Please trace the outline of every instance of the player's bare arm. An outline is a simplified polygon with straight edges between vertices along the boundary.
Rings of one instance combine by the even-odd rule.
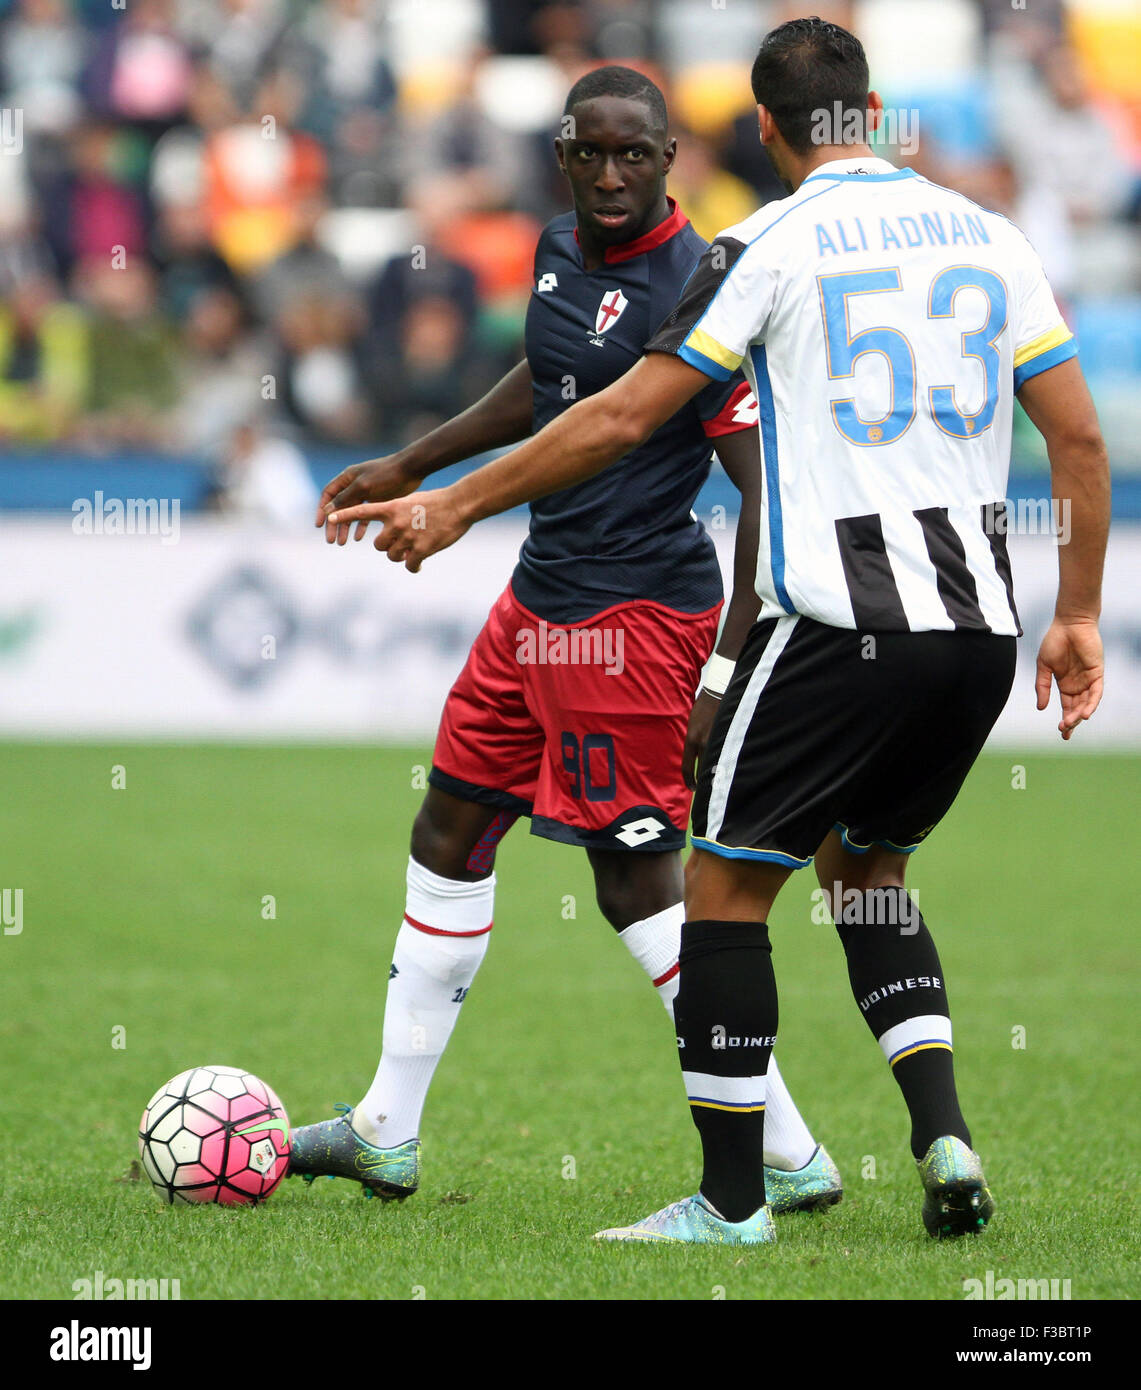
[[[761,494],[761,462],[758,433],[754,428],[718,438],[717,454],[724,469],[741,494],[741,504],[735,543],[732,592],[715,654],[729,662],[735,662],[760,608],[760,599],[756,592],[757,553],[759,537]],[[705,688],[703,683],[690,716],[683,756],[683,772],[687,786],[694,790],[696,783],[696,766],[705,748],[720,701],[720,695]]]
[[[1053,497],[1069,516],[1069,540],[1059,546],[1059,586],[1054,619],[1041,645],[1037,660],[1036,694],[1039,711],[1048,707],[1052,682],[1057,684],[1063,712],[1058,731],[1067,742],[1079,724],[1092,716],[1101,700],[1104,673],[1103,652],[1098,626],[1101,604],[1101,583],[1110,516],[1110,483],[1107,453],[1094,406],[1076,357],[1028,379],[1017,397],[1046,442],[1050,461]]]
[[[655,353],[646,356],[610,387],[574,405],[517,449],[471,473],[448,488],[411,495],[384,502],[362,504],[329,512],[328,523],[339,527],[357,521],[381,520],[383,528],[373,545],[416,573],[425,558],[455,543],[475,522],[563,489],[597,474],[641,443],[709,382],[709,377],[676,357]]]
[[[397,453],[350,466],[325,485],[319,504],[315,525],[326,527],[326,541],[346,544],[350,526],[325,524],[328,512],[367,502],[378,502],[404,496],[417,490],[428,475],[442,468],[487,451],[519,442],[530,434],[532,426],[533,390],[530,366],[525,358],[475,404]],[[357,526],[355,540],[362,540],[369,524],[363,520]]]

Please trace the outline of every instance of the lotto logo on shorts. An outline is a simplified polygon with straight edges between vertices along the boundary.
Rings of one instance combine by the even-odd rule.
[[[617,839],[632,848],[658,838],[662,835],[664,828],[660,822],[650,817],[645,817],[635,821],[625,823],[615,835]]]

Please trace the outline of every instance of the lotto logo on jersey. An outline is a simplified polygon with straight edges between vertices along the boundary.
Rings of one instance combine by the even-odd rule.
[[[596,334],[601,335],[608,331],[619,318],[629,302],[620,290],[616,289],[607,293],[603,298],[596,313],[595,328]]]

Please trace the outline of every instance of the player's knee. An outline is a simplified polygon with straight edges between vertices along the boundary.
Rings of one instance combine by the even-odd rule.
[[[678,904],[684,895],[678,854],[674,852],[659,854],[591,853],[590,857],[595,879],[596,899],[600,912],[616,931],[622,931],[635,922],[644,920]]]
[[[814,865],[819,883],[830,902],[839,894],[849,893],[864,894],[877,889],[904,889],[908,856],[874,845],[862,854],[857,854],[845,848],[834,831],[816,853]]]
[[[861,866],[857,860],[857,866],[853,867],[845,866],[845,870],[839,876],[839,881],[843,890],[865,895],[880,890],[903,890],[905,886],[905,867],[891,863],[872,863]],[[835,890],[835,884],[826,885],[826,889]]]
[[[425,801],[413,822],[410,850],[412,857],[425,868],[442,877],[456,879],[467,877],[466,866],[473,847],[469,842],[470,837],[462,832],[461,828],[442,817]]]
[[[902,927],[908,921],[906,905],[910,903],[904,883],[905,866],[867,855],[867,862],[853,855],[844,854],[847,864],[832,866],[833,879],[827,882],[818,867],[818,873],[830,914],[845,948],[854,929],[891,922]]]
[[[623,882],[615,876],[596,876],[595,894],[599,911],[608,923],[617,931],[621,931],[635,921],[647,914],[639,909],[637,895],[628,882]]]
[[[722,884],[732,876],[735,861],[728,861],[696,848],[689,853],[684,866],[684,892],[687,905],[701,895],[717,894]]]

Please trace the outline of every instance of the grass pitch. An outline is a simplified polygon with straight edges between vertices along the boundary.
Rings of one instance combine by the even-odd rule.
[[[163,1208],[146,1181],[128,1180],[141,1108],[160,1082],[196,1062],[236,1064],[260,1074],[281,1094],[294,1124],[310,1123],[362,1094],[375,1068],[390,947],[401,916],[407,840],[426,749],[3,745],[0,887],[22,889],[22,931],[0,936],[0,1266],[6,1298],[72,1298],[73,1281],[94,1277],[179,1279],[181,1298],[961,1299],[963,1278],[1069,1278],[1073,1299],[1135,1297],[1135,1029],[1132,873],[1138,757],[988,755],[979,763],[951,815],[916,859],[911,882],[940,948],[951,997],[962,1102],[1000,1208],[984,1237],[937,1245],[923,1234],[904,1105],[850,996],[834,930],[813,922],[809,872],[791,882],[774,911],[773,936],[782,1010],[778,1055],[794,1097],[843,1170],[845,1201],[823,1215],[781,1217],[779,1245],[752,1251],[596,1246],[592,1231],[638,1218],[696,1188],[699,1150],[682,1095],[669,1025],[654,992],[594,908],[586,856],[514,829],[501,851],[494,939],[430,1094],[423,1131],[426,1165],[421,1192],[401,1206],[364,1201],[355,1184],[289,1181],[260,1209]],[[125,768],[126,787],[113,789],[113,766]]]

